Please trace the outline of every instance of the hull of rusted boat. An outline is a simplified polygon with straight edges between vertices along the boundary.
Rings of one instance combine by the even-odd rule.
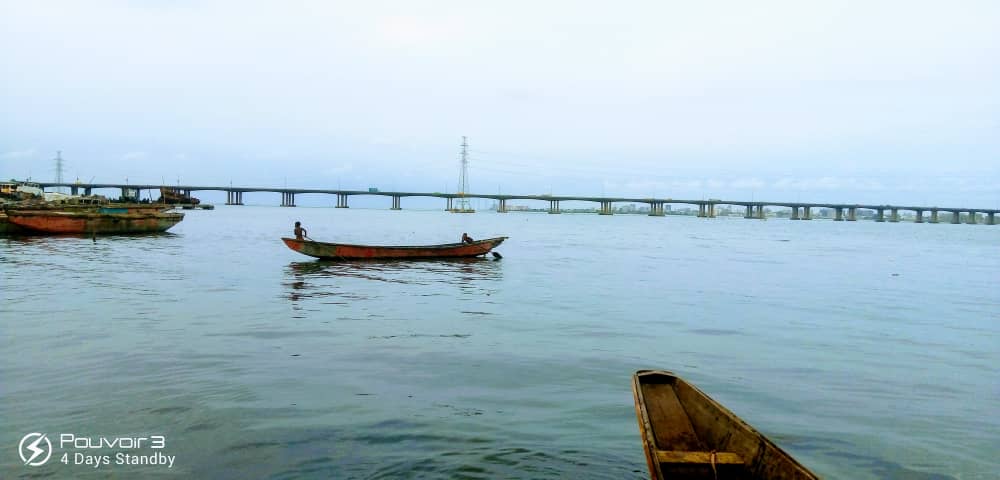
[[[642,370],[633,375],[633,390],[637,417],[651,478],[655,480],[683,479],[688,480],[736,479],[757,480],[773,479],[792,480],[814,480],[818,477],[748,424],[700,390],[670,372]]]
[[[498,237],[467,243],[462,243],[420,246],[378,246],[343,244],[298,240],[290,238],[282,238],[283,242],[291,249],[302,254],[323,259],[421,259],[444,258],[459,258],[474,257],[484,255],[503,242],[508,237]]]
[[[24,233],[25,229],[17,225],[10,222],[7,216],[4,212],[0,211],[0,235],[9,234],[15,234]]]
[[[53,234],[112,234],[153,233],[166,231],[181,221],[184,215],[180,213],[147,211],[130,214],[126,208],[120,214],[103,209],[104,213],[97,211],[79,211],[75,212],[42,210],[32,211],[7,211],[8,218],[11,223],[29,232]]]

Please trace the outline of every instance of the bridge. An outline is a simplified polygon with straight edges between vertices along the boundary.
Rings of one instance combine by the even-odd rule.
[[[429,197],[446,199],[446,211],[453,211],[453,201],[457,198],[491,199],[498,202],[497,212],[508,213],[508,200],[532,200],[549,202],[548,214],[561,214],[560,202],[569,201],[593,202],[599,204],[598,215],[612,215],[614,203],[644,203],[649,205],[649,216],[665,216],[665,206],[674,204],[698,206],[698,217],[715,218],[718,205],[741,207],[745,209],[744,219],[765,219],[765,207],[783,207],[791,209],[790,220],[811,220],[813,209],[825,208],[834,211],[834,221],[856,221],[860,210],[872,210],[876,222],[900,222],[900,211],[914,212],[915,223],[948,221],[954,224],[961,223],[961,214],[966,213],[966,223],[975,224],[980,214],[985,215],[985,224],[996,225],[996,215],[1000,210],[984,208],[890,205],[754,201],[713,199],[701,200],[662,198],[597,197],[585,196],[490,194],[358,190],[253,187],[180,185],[168,187],[189,195],[196,191],[218,191],[227,193],[227,205],[243,205],[243,194],[249,192],[280,193],[282,207],[294,207],[296,195],[307,194],[321,194],[336,195],[336,208],[348,208],[348,198],[362,195],[391,197],[391,210],[401,210],[402,197]],[[74,195],[82,194],[89,195],[96,189],[119,189],[122,197],[137,199],[142,190],[159,190],[163,185],[96,183],[38,182],[42,188],[69,187]]]

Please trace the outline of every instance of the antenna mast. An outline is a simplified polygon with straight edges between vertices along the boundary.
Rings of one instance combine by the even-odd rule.
[[[463,140],[461,146],[461,166],[459,184],[459,199],[457,211],[466,212],[471,211],[468,199],[464,197],[468,190],[468,172],[467,137],[463,136]]]

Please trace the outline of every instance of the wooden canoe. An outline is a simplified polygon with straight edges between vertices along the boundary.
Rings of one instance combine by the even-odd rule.
[[[760,433],[702,391],[670,372],[662,371],[640,370],[633,377],[633,391],[637,417],[650,475],[653,480],[689,479],[794,480],[811,480],[819,478]]]
[[[503,242],[508,237],[498,237],[466,243],[459,243],[419,246],[383,246],[344,244],[301,240],[290,238],[282,238],[283,242],[291,249],[302,254],[323,259],[336,259],[340,260],[359,259],[417,259],[474,257],[484,255]]]

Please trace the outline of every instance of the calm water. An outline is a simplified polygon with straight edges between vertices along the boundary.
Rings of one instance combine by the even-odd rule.
[[[444,212],[221,206],[214,211],[192,211],[169,235],[129,237],[0,239],[2,290],[0,366],[0,477],[405,478],[642,478],[647,474],[632,406],[630,375],[639,368],[661,368],[679,372],[828,479],[999,479],[1000,465],[1000,227],[718,218],[520,214],[451,215]],[[476,238],[509,234],[501,261],[394,263],[324,263],[295,254],[280,243],[299,219],[314,239],[366,243],[438,243],[456,241],[464,230]],[[46,465],[26,467],[17,455],[19,439],[29,431],[94,437],[163,435],[175,466],[64,466],[58,444]]]

